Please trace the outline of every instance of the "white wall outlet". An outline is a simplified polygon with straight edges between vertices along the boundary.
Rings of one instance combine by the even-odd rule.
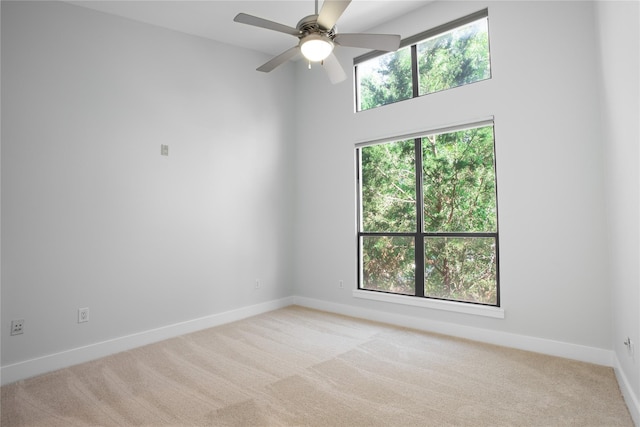
[[[78,323],[88,322],[89,320],[89,308],[79,308],[78,311]]]
[[[343,280],[340,280],[339,283],[339,288],[342,289],[344,288],[344,284]]]
[[[260,280],[257,279],[255,283],[255,289],[259,289],[261,286]]]
[[[23,334],[24,330],[24,319],[19,319],[15,320],[11,320],[11,335],[18,335]]]
[[[168,145],[161,144],[161,155],[164,156],[168,156],[169,152],[169,148]]]

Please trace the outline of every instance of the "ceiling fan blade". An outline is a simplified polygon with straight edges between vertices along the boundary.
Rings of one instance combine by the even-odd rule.
[[[334,53],[331,53],[323,62],[323,66],[327,72],[329,78],[332,84],[336,84],[344,81],[347,77],[344,70],[341,65]]]
[[[257,67],[257,71],[265,72],[269,72],[284,63],[296,56],[299,52],[299,46],[297,45],[280,54],[258,68]]]
[[[298,36],[300,33],[298,29],[281,24],[261,18],[243,13],[239,13],[239,14],[235,16],[234,21],[237,22],[254,26],[267,29],[276,31],[295,36]]]
[[[351,0],[324,0],[322,8],[320,11],[317,21],[317,24],[325,30],[329,30],[333,28],[340,17],[351,2]]]
[[[401,40],[401,35],[379,34],[356,34],[342,33],[335,36],[334,41],[341,46],[364,48],[385,51],[395,51],[399,48]]]

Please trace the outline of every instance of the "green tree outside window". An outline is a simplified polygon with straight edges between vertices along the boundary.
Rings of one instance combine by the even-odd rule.
[[[356,67],[358,112],[400,101],[484,80],[491,78],[488,24],[487,16],[430,37],[414,45],[361,62]],[[414,60],[416,64],[418,87],[414,87],[413,65]]]

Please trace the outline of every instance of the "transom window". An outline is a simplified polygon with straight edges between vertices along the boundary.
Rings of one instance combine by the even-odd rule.
[[[488,26],[488,11],[484,10],[414,36],[403,41],[399,50],[391,53],[372,52],[355,59],[357,110],[361,111],[407,99],[460,86],[491,78]]]
[[[356,149],[358,190],[358,238],[359,266],[358,288],[373,291],[499,306],[498,231],[493,121],[487,121],[384,143],[363,144]]]

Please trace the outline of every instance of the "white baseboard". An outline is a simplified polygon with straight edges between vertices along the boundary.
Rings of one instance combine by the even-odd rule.
[[[295,296],[294,303],[301,306],[400,326],[458,337],[497,345],[582,361],[612,367],[614,366],[614,351],[517,334],[419,318],[411,316],[390,313],[310,298]]]
[[[614,356],[614,368],[619,385],[625,401],[636,426],[640,426],[640,401],[638,396],[634,392],[627,377],[621,367],[618,358]]]
[[[4,385],[45,373],[93,360],[113,354],[196,331],[225,324],[288,306],[293,304],[293,297],[287,297],[282,299],[270,301],[204,317],[166,326],[89,345],[0,367],[0,384]]]

